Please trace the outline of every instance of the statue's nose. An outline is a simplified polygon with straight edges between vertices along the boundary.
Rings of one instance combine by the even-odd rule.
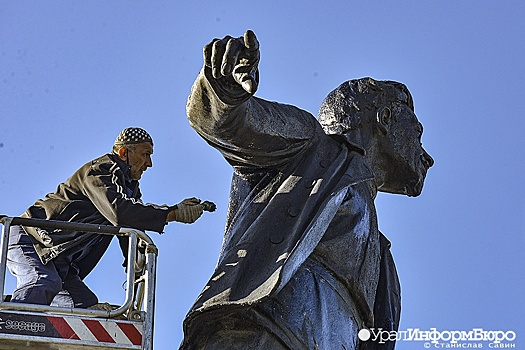
[[[428,168],[432,167],[434,164],[434,160],[424,149],[423,151],[422,158],[424,165]]]

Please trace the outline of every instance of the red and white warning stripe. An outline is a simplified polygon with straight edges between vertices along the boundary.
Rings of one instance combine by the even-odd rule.
[[[115,343],[129,345],[142,345],[142,325],[124,322],[74,318],[65,318],[61,317],[47,316],[47,318],[52,324],[54,328],[58,331],[62,338],[98,342]]]

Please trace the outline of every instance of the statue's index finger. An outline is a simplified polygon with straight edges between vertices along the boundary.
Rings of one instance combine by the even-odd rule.
[[[248,51],[255,51],[259,49],[259,43],[254,32],[251,30],[247,30],[244,35],[244,44]]]

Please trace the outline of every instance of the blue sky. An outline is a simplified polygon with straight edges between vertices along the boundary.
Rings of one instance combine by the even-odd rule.
[[[242,35],[247,28],[255,31],[261,45],[259,97],[299,106],[315,115],[326,94],[345,80],[367,76],[404,82],[413,94],[416,113],[425,128],[423,143],[436,162],[428,174],[424,192],[418,199],[382,194],[376,199],[380,228],[390,240],[402,287],[401,329],[414,328],[448,330],[514,330],[517,334],[516,347],[525,346],[524,307],[525,209],[525,136],[523,85],[525,48],[524,5],[522,1],[228,1],[198,2],[166,1],[0,1],[0,214],[19,215],[38,198],[42,198],[86,162],[110,150],[116,135],[126,126],[141,126],[150,132],[155,141],[154,167],[145,173],[141,184],[145,202],[173,204],[190,195],[217,202],[218,211],[205,214],[195,225],[169,224],[163,237],[150,233],[159,248],[155,341],[156,349],[171,349],[182,340],[181,321],[213,271],[221,245],[232,168],[191,129],[185,117],[185,105],[189,90],[202,64],[202,47],[215,37]],[[124,280],[119,249],[114,244],[87,282],[101,299],[118,304],[124,296],[121,285]],[[399,349],[423,349],[422,343],[399,344]],[[13,289],[14,281],[9,277],[6,293]]]

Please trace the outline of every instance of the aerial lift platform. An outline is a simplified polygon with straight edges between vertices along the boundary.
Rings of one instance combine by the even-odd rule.
[[[158,251],[150,237],[140,230],[103,225],[86,224],[5,216],[0,215],[0,223],[4,226],[0,242],[0,350],[39,349],[81,350],[130,349],[153,350],[153,334],[156,266]],[[125,289],[125,300],[122,305],[108,308],[109,311],[74,308],[64,308],[41,305],[8,302],[9,297],[4,294],[7,254],[9,238],[9,230],[12,225],[18,225],[54,229],[63,229],[129,237],[129,243]]]

